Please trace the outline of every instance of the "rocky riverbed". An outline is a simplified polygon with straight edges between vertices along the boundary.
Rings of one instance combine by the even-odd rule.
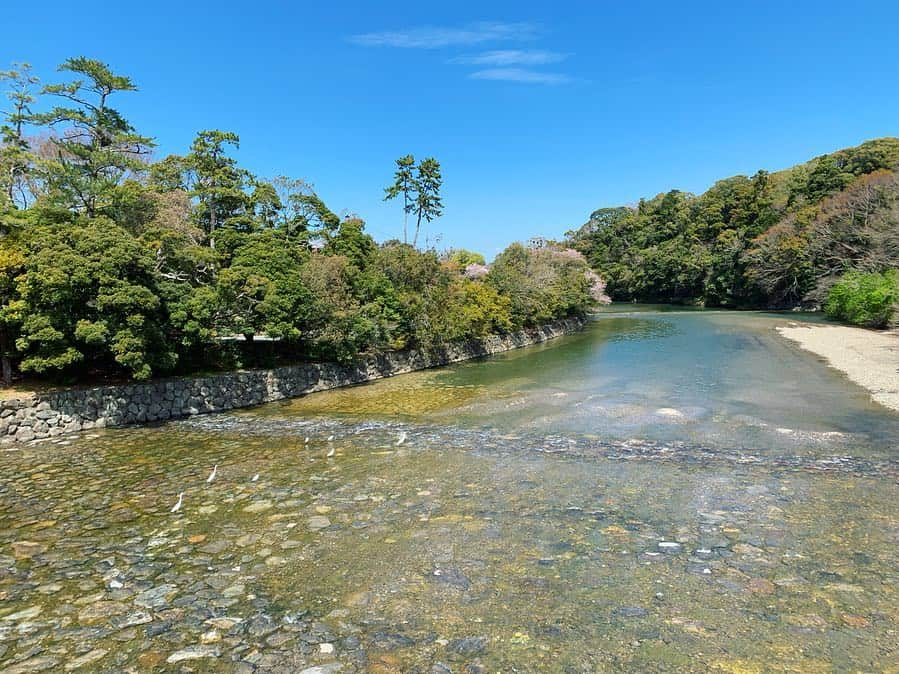
[[[394,672],[595,671],[788,671],[879,670],[897,657],[899,514],[892,466],[843,461],[817,465],[799,457],[774,461],[694,447],[598,442],[579,437],[508,436],[387,422],[294,421],[236,414],[146,429],[108,430],[73,442],[3,454],[0,486],[0,660],[5,672],[74,671]],[[183,491],[182,507],[170,512]]]

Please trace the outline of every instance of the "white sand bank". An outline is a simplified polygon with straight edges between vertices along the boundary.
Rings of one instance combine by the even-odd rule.
[[[844,373],[850,380],[871,392],[874,401],[899,412],[899,336],[894,332],[879,332],[854,327],[804,324],[776,328],[781,335],[795,342],[802,348],[826,359],[830,366]]]

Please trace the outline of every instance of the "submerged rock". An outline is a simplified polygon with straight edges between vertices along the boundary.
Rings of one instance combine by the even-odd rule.
[[[683,546],[679,543],[671,541],[664,541],[658,543],[658,549],[662,552],[672,554],[682,552]]]
[[[173,653],[166,659],[166,663],[173,664],[184,661],[220,657],[220,651],[216,646],[206,645],[194,645],[180,650]]]
[[[93,663],[103,658],[109,651],[105,649],[94,649],[68,662],[64,666],[65,671],[72,671]]]
[[[414,640],[400,633],[386,632],[375,632],[372,636],[372,644],[376,649],[388,651],[403,648],[407,648],[415,644]]]
[[[34,618],[41,614],[43,609],[41,606],[33,606],[2,617],[2,621],[17,622],[27,620]]]
[[[461,570],[455,567],[436,568],[428,577],[439,583],[452,586],[460,589],[467,590],[471,587],[471,580],[463,574]]]
[[[335,662],[304,669],[299,672],[299,674],[335,674],[341,671],[343,667],[340,663]]]
[[[307,521],[307,527],[313,531],[317,531],[328,527],[331,525],[331,521],[327,517],[320,515],[310,517]]]
[[[447,646],[447,650],[460,655],[468,656],[477,655],[483,653],[486,648],[488,641],[487,637],[481,636],[469,636],[450,641]]]
[[[59,664],[59,659],[48,657],[36,656],[23,661],[4,669],[2,674],[30,674],[36,672],[42,672],[51,670]]]
[[[18,559],[28,559],[44,552],[47,550],[47,545],[38,542],[28,541],[18,541],[11,544],[14,556]]]
[[[168,604],[170,598],[178,592],[178,587],[172,584],[164,584],[149,589],[142,592],[137,595],[134,600],[134,604],[145,608],[156,609],[162,608]]]

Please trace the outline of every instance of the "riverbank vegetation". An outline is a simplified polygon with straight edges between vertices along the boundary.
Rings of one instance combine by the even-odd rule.
[[[630,206],[598,209],[580,229],[568,233],[568,244],[585,254],[595,270],[607,280],[613,299],[701,304],[728,307],[819,307],[826,304],[829,292],[847,272],[878,274],[899,266],[899,138],[883,138],[826,155],[778,173],[759,171],[751,177],[737,176],[719,181],[701,196],[673,190]]]
[[[881,273],[863,273],[855,271],[848,272],[831,288],[825,309],[830,317],[866,327],[883,328],[889,327],[896,318],[896,308],[899,304],[899,271],[891,269]]]
[[[378,244],[365,231],[365,222],[354,213],[335,214],[307,181],[287,177],[263,178],[240,166],[234,157],[240,139],[234,132],[202,130],[184,154],[156,158],[153,139],[134,128],[115,106],[120,97],[137,90],[133,81],[95,60],[74,57],[59,67],[64,81],[44,86],[24,65],[2,74],[10,101],[3,114],[0,171],[0,346],[6,383],[17,373],[73,380],[109,375],[145,379],[160,374],[318,359],[352,362],[359,354],[410,347],[438,348],[446,342],[516,329],[586,312],[602,294],[602,283],[576,251],[511,246],[490,268],[477,253],[417,249],[419,229],[442,213],[440,164],[433,157],[416,164],[410,155],[397,162],[396,184],[387,189],[387,198],[401,197],[414,223],[413,244],[395,240]]]

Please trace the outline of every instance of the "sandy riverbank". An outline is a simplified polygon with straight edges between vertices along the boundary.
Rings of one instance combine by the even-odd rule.
[[[834,368],[842,372],[852,381],[870,391],[874,401],[899,412],[899,333],[882,333],[854,327],[805,324],[776,328],[781,335],[797,343],[801,347],[824,358]]]

